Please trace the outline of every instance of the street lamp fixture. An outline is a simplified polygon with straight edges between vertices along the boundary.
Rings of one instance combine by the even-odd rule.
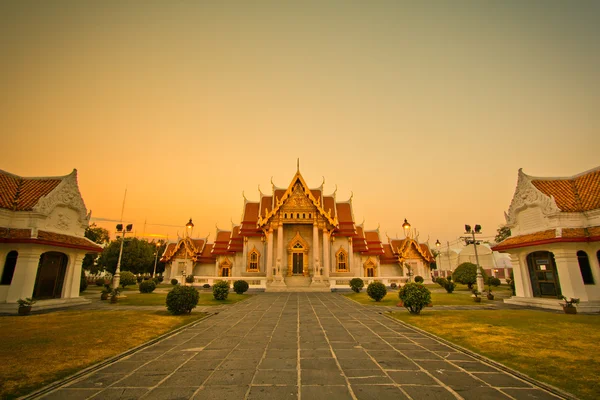
[[[188,238],[190,236],[192,231],[193,231],[194,225],[192,221],[192,219],[191,217],[186,225],[187,230],[188,234]]]
[[[405,235],[407,238],[410,231],[411,226],[409,222],[408,222],[406,218],[405,217],[404,222],[402,225],[403,230],[404,228]]]
[[[465,234],[470,234],[473,238],[465,237],[466,245],[473,244],[476,260],[477,267],[476,265],[477,277],[476,276],[477,287],[477,292],[482,293],[484,289],[484,284],[478,257],[477,246],[479,243],[475,238],[475,234],[482,234],[481,229],[482,229],[481,225],[477,224],[474,226],[474,230],[470,225],[465,224]]]
[[[117,224],[116,227],[117,234],[122,234],[119,255],[115,273],[113,279],[113,289],[117,289],[120,284],[120,269],[122,257],[123,250],[123,246],[125,238],[126,233],[130,233],[133,228],[133,224],[129,224],[124,227],[123,224]],[[119,238],[119,235],[116,236]]]

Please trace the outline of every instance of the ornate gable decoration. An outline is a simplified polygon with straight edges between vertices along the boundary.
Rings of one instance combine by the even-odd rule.
[[[414,239],[408,238],[403,242],[402,247],[397,247],[397,252],[399,255],[400,261],[405,261],[406,259],[410,259],[421,258],[427,262],[430,262],[429,256]]]
[[[50,215],[54,208],[61,205],[72,209],[78,213],[79,221],[81,223],[88,223],[90,215],[87,214],[87,211],[77,184],[77,171],[73,169],[73,172],[65,177],[58,186],[47,195],[40,198],[37,204],[33,207],[33,211],[46,215]]]
[[[258,223],[258,227],[262,227],[267,224],[274,215],[283,207],[286,209],[295,209],[316,210],[322,216],[332,225],[337,226],[338,224],[337,218],[332,218],[330,213],[326,212],[321,206],[314,196],[301,175],[300,172],[297,172],[291,182],[288,188],[280,198],[274,198],[274,208],[267,213],[264,217],[259,216]]]
[[[557,206],[553,196],[548,197],[536,188],[531,182],[531,178],[524,173],[520,168],[519,173],[517,186],[507,214],[505,211],[505,218],[508,225],[514,225],[516,222],[516,214],[520,211],[532,206],[539,206],[545,216],[559,212],[561,211]]]

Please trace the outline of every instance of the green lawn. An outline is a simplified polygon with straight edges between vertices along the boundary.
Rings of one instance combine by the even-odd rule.
[[[432,333],[524,373],[534,378],[548,383],[574,394],[581,399],[600,399],[600,362],[597,357],[600,346],[600,315],[571,315],[533,310],[464,310],[462,311],[438,311],[434,313],[424,313],[419,316],[403,312],[392,312],[393,317]]]
[[[193,312],[189,315],[174,316],[165,311],[122,310],[87,310],[83,311],[69,310],[25,316],[0,316],[0,378],[0,399],[10,399],[19,397],[107,358],[114,356],[183,325],[203,317],[205,313]]]
[[[126,297],[120,298],[116,304],[117,305],[140,306],[165,306],[166,300],[167,292],[140,293],[138,292],[124,292]],[[228,298],[222,301],[215,300],[212,293],[200,293],[200,297],[198,306],[216,306],[226,304],[232,304],[247,299],[252,295],[245,294],[239,295],[235,293],[229,293]]]
[[[450,294],[446,293],[431,293],[433,308],[437,305],[466,305],[481,306],[493,303],[500,300],[496,300],[490,301],[483,297],[481,303],[475,303],[470,292],[461,291]],[[362,304],[378,306],[396,306],[400,300],[398,296],[398,291],[388,291],[387,295],[380,302],[376,302],[369,297],[366,292],[363,291],[359,293],[344,293],[345,296]]]

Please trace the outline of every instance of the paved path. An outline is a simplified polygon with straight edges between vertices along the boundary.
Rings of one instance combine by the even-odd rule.
[[[384,316],[374,307],[364,307],[334,293],[264,293],[232,306],[172,336],[47,394],[44,399],[248,399],[308,399],[312,400],[363,399],[558,399],[554,395],[429,337]]]

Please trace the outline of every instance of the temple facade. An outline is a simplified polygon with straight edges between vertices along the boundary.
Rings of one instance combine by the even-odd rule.
[[[561,309],[559,298],[563,296],[570,298],[579,298],[581,302],[578,306],[581,311],[600,312],[600,167],[593,169],[571,177],[533,177],[519,170],[516,190],[507,213],[505,214],[507,225],[511,230],[513,235],[494,246],[493,250],[509,253],[514,272],[516,295],[504,301],[514,304],[555,309]]]
[[[404,239],[387,239],[387,243],[382,242],[378,229],[368,230],[355,222],[352,205],[352,197],[346,201],[337,201],[335,192],[325,196],[322,185],[316,188],[309,188],[298,169],[287,188],[272,186],[271,194],[260,193],[259,201],[244,200],[241,223],[233,226],[231,230],[217,230],[214,241],[210,244],[207,239],[194,239],[186,237],[168,245],[161,259],[166,265],[165,278],[181,281],[192,274],[195,285],[211,284],[216,280],[232,280],[243,279],[249,282],[251,288],[260,288],[272,291],[301,290],[328,290],[348,287],[348,282],[355,277],[381,281],[388,284],[405,282],[418,274],[428,281],[432,280],[430,266],[434,259],[427,245],[417,242],[409,232]]]

